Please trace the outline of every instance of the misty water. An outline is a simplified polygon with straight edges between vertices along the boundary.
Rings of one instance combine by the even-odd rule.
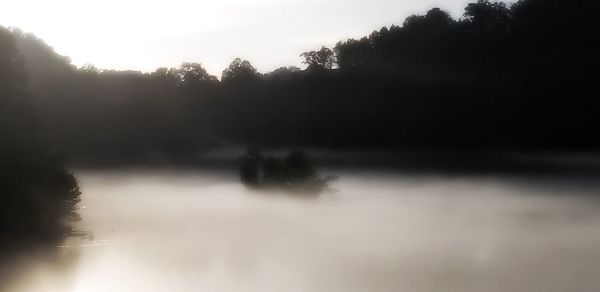
[[[84,219],[77,228],[93,232],[93,240],[71,239],[51,252],[30,253],[19,258],[11,267],[11,282],[7,291],[53,291],[84,292],[107,291],[283,291],[296,292],[420,291],[592,291],[600,286],[600,200],[594,196],[600,189],[600,183],[591,179],[544,176],[532,177],[472,176],[412,175],[369,171],[337,172],[341,178],[335,185],[339,192],[309,199],[275,193],[259,194],[243,189],[234,174],[190,170],[184,171],[78,171],[83,193],[81,213]]]

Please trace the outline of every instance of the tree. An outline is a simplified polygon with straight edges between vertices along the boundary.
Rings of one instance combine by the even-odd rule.
[[[95,76],[99,74],[100,72],[100,71],[97,67],[92,64],[88,63],[86,63],[78,69],[79,73],[83,75],[88,75]]]
[[[240,59],[241,58],[235,58],[229,66],[223,71],[222,76],[222,82],[245,82],[257,80],[259,75],[256,70],[249,61]]]
[[[0,247],[6,243],[19,244],[26,240],[39,241],[55,241],[71,231],[68,222],[78,221],[80,218],[77,212],[81,194],[75,177],[67,171],[59,159],[51,153],[40,137],[39,126],[26,86],[23,70],[23,64],[19,59],[14,40],[7,30],[0,26],[0,142],[0,203]]]
[[[173,68],[160,67],[150,74],[151,77],[156,79],[174,84],[179,84],[183,81],[182,80],[179,69]]]
[[[429,10],[426,15],[414,15],[407,17],[403,24],[403,28],[406,30],[418,30],[420,31],[425,30],[429,32],[433,32],[442,30],[446,27],[454,22],[451,16],[445,11],[438,8],[434,8]]]
[[[365,37],[359,40],[350,39],[344,42],[338,42],[334,49],[336,59],[340,69],[354,68],[363,65],[372,61],[375,55],[373,44],[370,38]]]
[[[488,0],[478,0],[477,2],[468,4],[465,10],[464,16],[471,24],[472,32],[478,36],[476,37],[489,36],[493,36],[497,38],[507,37],[509,32],[510,22],[510,9],[502,2],[491,2]]]
[[[299,55],[305,59],[303,63],[308,65],[309,68],[332,69],[336,62],[335,56],[332,50],[324,46],[318,51],[312,51],[301,53],[303,54]]]
[[[215,82],[219,80],[214,76],[210,75],[206,70],[201,63],[183,63],[180,67],[178,71],[177,71],[180,78],[184,85],[189,84],[187,85],[201,83]]]

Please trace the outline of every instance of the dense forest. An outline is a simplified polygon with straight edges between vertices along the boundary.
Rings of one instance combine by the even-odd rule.
[[[36,115],[31,94],[27,89],[26,76],[21,59],[18,57],[16,43],[8,30],[0,27],[0,254],[9,246],[43,242],[54,243],[71,233],[70,222],[79,221],[78,206],[80,193],[77,181],[73,175],[65,169],[60,159],[49,150],[49,146],[43,141],[40,122]]]
[[[100,70],[91,65],[78,68],[35,36],[16,29],[11,30],[29,76],[29,87],[43,127],[43,137],[52,147],[72,159],[111,161],[145,160],[159,157],[182,161],[211,148],[231,146],[258,145],[265,147],[307,147],[337,149],[411,149],[445,151],[526,151],[539,150],[586,151],[598,149],[600,140],[596,133],[600,118],[600,103],[597,98],[598,38],[599,32],[595,12],[600,11],[598,2],[591,0],[522,0],[512,4],[481,0],[467,6],[461,19],[454,19],[445,11],[435,8],[422,15],[409,16],[402,24],[385,27],[362,38],[341,41],[333,47],[302,53],[307,68],[286,67],[260,74],[247,60],[236,59],[224,70],[220,79],[207,73],[200,63],[184,63],[178,68],[160,68],[153,72]]]

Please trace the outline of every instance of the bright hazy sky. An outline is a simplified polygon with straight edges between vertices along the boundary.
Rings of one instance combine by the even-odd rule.
[[[322,45],[332,46],[339,40],[366,35],[384,25],[401,24],[406,16],[416,13],[423,13],[435,6],[447,10],[455,17],[460,17],[468,0],[210,0],[53,0],[2,0],[0,11],[0,25],[7,27],[18,27],[43,39],[59,53],[71,57],[75,65],[91,63],[102,69],[129,69],[145,71],[153,71],[158,67],[178,66],[181,62],[202,62],[210,73],[220,76],[221,71],[236,57],[248,59],[260,72],[267,72],[281,66],[293,65],[301,66],[300,52],[318,48]]]

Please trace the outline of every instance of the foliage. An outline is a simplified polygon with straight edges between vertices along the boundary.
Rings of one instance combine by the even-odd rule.
[[[299,55],[305,59],[303,63],[308,65],[309,68],[331,69],[335,63],[335,58],[334,54],[332,50],[328,48],[323,46],[319,51],[312,51],[301,53],[303,54]]]
[[[245,82],[254,81],[258,79],[258,75],[257,70],[253,67],[249,61],[240,59],[241,58],[235,58],[232,62],[227,69],[224,70],[222,74],[222,82]]]
[[[317,194],[334,191],[328,184],[337,178],[333,176],[323,178],[320,176],[305,152],[297,150],[291,152],[282,159],[269,156],[264,158],[258,148],[249,148],[245,156],[240,158],[240,174],[241,182],[246,186],[250,188],[261,189],[281,189],[289,191],[311,194]]]
[[[79,221],[78,206],[81,194],[76,178],[66,170],[59,159],[51,155],[39,136],[39,128],[26,86],[24,75],[23,65],[18,56],[14,39],[7,30],[0,28],[0,177],[0,247],[9,244],[19,244],[25,241],[55,241],[70,233],[69,222]]]

